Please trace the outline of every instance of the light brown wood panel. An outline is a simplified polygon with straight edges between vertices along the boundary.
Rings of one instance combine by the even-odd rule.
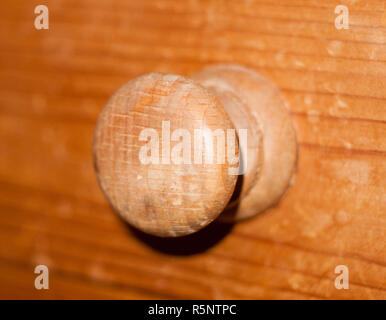
[[[171,299],[175,298],[354,299],[386,299],[386,26],[385,1],[373,0],[339,1],[350,9],[350,30],[336,30],[334,26],[336,0],[175,1],[169,0],[126,1],[122,0],[40,1],[50,9],[50,30],[34,30],[34,3],[26,0],[0,2],[0,298],[84,298]],[[91,150],[94,125],[100,111],[111,94],[126,81],[146,72],[165,72],[189,75],[212,63],[239,63],[254,69],[273,81],[280,89],[293,115],[299,141],[298,170],[294,184],[278,206],[248,221],[232,226],[216,224],[184,240],[163,240],[144,235],[125,225],[112,211],[99,189],[93,170]],[[38,264],[46,264],[50,270],[50,291],[35,290],[33,269]],[[336,265],[348,265],[350,272],[350,290],[337,290],[334,285]]]

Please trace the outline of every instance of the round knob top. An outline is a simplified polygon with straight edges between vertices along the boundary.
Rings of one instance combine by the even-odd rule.
[[[102,189],[114,209],[129,223],[145,232],[160,236],[177,236],[189,234],[202,228],[211,222],[221,213],[231,197],[237,180],[238,154],[238,146],[237,139],[233,139],[235,130],[227,114],[214,96],[208,90],[191,80],[178,75],[153,73],[136,78],[125,84],[112,96],[99,116],[95,132],[93,152],[96,172]]]

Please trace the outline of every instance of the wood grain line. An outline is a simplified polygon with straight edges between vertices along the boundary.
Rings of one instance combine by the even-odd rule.
[[[274,246],[277,245],[283,247],[291,248],[314,254],[320,254],[329,256],[333,257],[344,258],[348,258],[372,264],[375,264],[386,268],[386,263],[378,261],[357,255],[340,254],[338,255],[333,252],[325,251],[311,250],[307,248],[296,245],[289,243],[283,243],[276,240],[272,240],[241,232],[236,230],[231,233],[238,237],[242,237],[248,239],[252,241],[257,241],[267,243]],[[0,181],[1,184],[9,186],[46,194],[50,197],[63,197],[71,199],[72,197],[68,195],[60,194],[52,191],[38,190],[34,188],[29,188],[21,185],[17,185],[9,183],[4,181]],[[15,210],[31,215],[43,215],[50,219],[55,218],[49,214],[42,212],[36,212],[18,208],[10,206],[5,206],[4,204],[0,204],[0,207],[4,209]],[[105,206],[94,203],[92,204],[102,208],[108,209],[108,205]],[[297,272],[303,272],[298,270],[287,269],[288,271]],[[375,286],[373,287],[382,290],[386,290],[386,288],[378,287]],[[85,201],[89,202],[89,200],[82,199],[82,201]],[[312,274],[308,274],[311,276],[317,276]],[[224,256],[227,260],[229,257]],[[81,224],[78,220],[77,224]],[[87,227],[87,222],[84,226]],[[360,285],[359,283],[356,284]]]

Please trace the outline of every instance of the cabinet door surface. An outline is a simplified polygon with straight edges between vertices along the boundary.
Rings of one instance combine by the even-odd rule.
[[[200,1],[50,0],[41,2],[49,8],[49,29],[35,29],[35,2],[2,0],[0,6],[0,298],[70,299],[386,299],[386,27],[385,0],[336,1],[302,0]],[[291,111],[299,144],[297,171],[293,185],[277,206],[251,219],[232,226],[215,223],[201,231],[182,239],[162,239],[145,235],[123,223],[106,202],[94,173],[92,154],[93,134],[97,117],[109,97],[127,81],[144,73],[161,72],[189,75],[215,63],[236,63],[252,68],[273,82],[279,89]],[[49,268],[50,290],[36,290],[34,269],[40,264]],[[336,280],[342,269],[338,266],[346,266],[349,272],[349,289],[337,289]],[[348,7],[348,29],[342,28],[343,11],[335,11],[338,4]]]

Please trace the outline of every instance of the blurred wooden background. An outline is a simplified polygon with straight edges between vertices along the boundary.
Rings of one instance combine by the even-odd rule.
[[[361,298],[386,299],[386,31],[385,0],[291,0],[199,1],[147,0],[135,1],[113,0],[20,1],[2,0],[0,7],[0,298],[135,298],[192,298],[357,299]],[[183,240],[160,240],[142,235],[123,224],[108,206],[99,188],[93,171],[91,148],[95,121],[106,100],[120,86],[135,76],[154,71],[189,75],[210,63],[238,63],[254,68],[277,84],[293,112],[300,144],[299,167],[295,183],[279,206],[254,219],[231,228],[215,224],[198,234]],[[50,11],[50,30],[34,29],[34,7],[40,4],[46,4]],[[46,264],[50,271],[50,290],[34,289],[34,266]],[[334,9],[339,3],[349,7],[350,30],[336,30]],[[350,290],[337,290],[334,285],[336,265],[349,266]]]

